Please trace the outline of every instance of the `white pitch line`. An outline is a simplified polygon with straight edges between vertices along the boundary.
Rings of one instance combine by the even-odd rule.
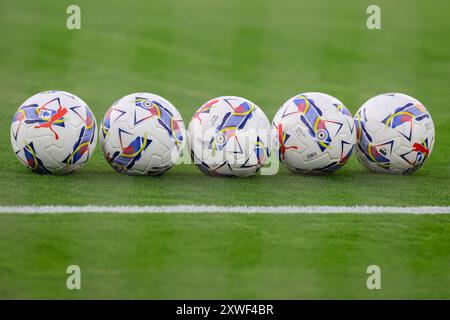
[[[0,206],[0,214],[59,214],[82,213],[109,213],[132,214],[176,213],[228,213],[251,214],[261,213],[270,214],[339,214],[343,213],[364,214],[383,214],[387,213],[394,214],[450,214],[450,206],[420,206],[412,207],[390,206],[227,206],[205,205],[187,205],[157,206],[98,206],[94,205],[80,206],[52,206],[44,205],[42,206]]]

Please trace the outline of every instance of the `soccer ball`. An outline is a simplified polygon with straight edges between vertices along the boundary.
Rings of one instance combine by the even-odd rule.
[[[407,174],[412,173],[420,168],[429,156],[433,148],[435,133],[434,125],[431,116],[424,106],[416,99],[401,93],[389,93],[375,96],[363,104],[355,116],[355,122],[357,129],[357,157],[364,166],[376,172]]]
[[[342,102],[327,94],[315,92],[309,92],[297,95],[285,102],[278,111],[273,120],[272,126],[275,149],[278,151],[280,162],[292,171],[300,173],[329,173],[334,172],[346,164],[352,153],[353,147],[356,142],[356,133],[352,115]]]
[[[115,102],[107,111],[101,124],[100,131],[100,141],[102,150],[107,161],[116,171],[132,175],[159,175],[172,168],[181,156],[185,133],[183,121],[177,109],[167,100],[157,95],[149,93],[135,93],[126,96]]]
[[[248,176],[257,172],[263,164],[267,162],[270,150],[270,124],[264,112],[255,104],[245,98],[230,96],[224,96],[210,100],[196,111],[189,125],[189,142],[192,159],[202,172],[215,176]]]
[[[63,91],[44,91],[29,98],[22,104],[14,116],[11,126],[11,142],[13,150],[20,161],[34,172],[62,174],[76,171],[82,167],[91,156],[96,146],[97,138],[96,120],[88,105],[77,96]]]

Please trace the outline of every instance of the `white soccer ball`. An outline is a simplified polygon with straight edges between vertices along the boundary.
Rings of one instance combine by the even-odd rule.
[[[416,99],[402,93],[389,93],[375,96],[363,104],[356,114],[355,119],[358,140],[357,147],[357,157],[362,164],[373,171],[389,173],[406,174],[412,173],[421,167],[429,156],[433,147],[435,136],[435,129],[431,116],[424,106]]]
[[[349,160],[356,140],[356,133],[352,115],[342,102],[327,94],[315,92],[309,92],[297,95],[285,102],[278,111],[273,120],[272,127],[275,148],[278,152],[280,161],[290,170],[300,173],[331,173],[341,168]]]
[[[82,167],[91,156],[95,148],[97,140],[97,131],[95,117],[86,103],[78,97],[70,93],[62,91],[44,91],[29,98],[20,106],[13,119],[11,126],[11,142],[13,150],[20,161],[33,171],[40,173],[49,173],[62,174],[76,171]]]
[[[116,171],[133,175],[159,175],[172,168],[181,156],[184,143],[185,131],[182,119],[177,109],[167,100],[157,95],[149,93],[133,93],[118,100],[108,109],[100,126],[100,143],[105,158]]]
[[[189,125],[189,144],[193,161],[204,173],[215,176],[248,176],[257,172],[263,164],[267,162],[270,150],[270,123],[262,110],[252,102],[244,98],[231,96],[224,96],[210,100],[196,111]]]

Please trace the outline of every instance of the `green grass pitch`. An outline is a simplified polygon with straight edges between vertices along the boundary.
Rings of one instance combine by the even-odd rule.
[[[101,1],[75,1],[81,8],[82,30],[66,30],[66,9],[73,1],[2,1],[0,8],[0,205],[34,205],[53,204],[76,205],[131,205],[211,204],[224,205],[383,205],[395,206],[450,205],[450,88],[449,3],[444,1],[380,0],[383,29],[370,31],[366,27],[366,7],[374,1],[203,0]],[[0,214],[0,298],[414,298],[450,298],[450,216],[372,215],[256,215],[212,214],[133,215],[91,214],[24,216]],[[11,151],[9,129],[12,116],[21,103],[32,94],[48,89],[66,90],[79,96],[89,104],[99,122],[107,109],[115,100],[128,93],[146,91],[166,97],[179,109],[187,125],[194,111],[205,101],[220,95],[239,95],[254,101],[272,118],[281,103],[299,92],[320,91],[339,97],[353,113],[370,97],[385,92],[402,92],[418,98],[430,111],[436,127],[436,144],[430,158],[422,169],[412,176],[392,176],[369,173],[353,158],[342,170],[331,176],[297,176],[282,168],[276,176],[256,176],[245,179],[225,179],[206,177],[194,165],[179,165],[161,177],[129,177],[115,173],[103,159],[99,146],[90,162],[77,174],[62,177],[35,175],[22,166]],[[70,291],[65,288],[66,267],[71,264],[81,265],[82,273],[82,291]],[[382,290],[369,291],[366,287],[366,267],[372,264],[380,265],[382,272]]]

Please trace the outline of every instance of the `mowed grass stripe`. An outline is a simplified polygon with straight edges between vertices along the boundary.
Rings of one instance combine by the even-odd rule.
[[[324,215],[244,215],[226,214],[114,215],[93,213],[73,215],[1,215],[0,228],[0,298],[75,298],[170,299],[280,299],[321,298],[344,299],[349,298],[402,299],[448,299],[450,294],[448,266],[450,239],[450,216],[446,215]],[[64,270],[71,264],[78,264],[82,270],[82,290],[67,290],[65,286],[67,275]],[[372,264],[379,265],[382,271],[382,290],[368,290],[366,268]]]
[[[0,206],[0,213],[5,214],[57,214],[80,213],[109,213],[132,214],[173,213],[229,213],[252,214],[258,213],[273,214],[337,214],[342,213],[365,214],[383,214],[387,213],[398,214],[450,214],[450,206],[417,206],[413,207],[391,206],[287,206],[226,206],[204,205],[189,205],[145,206],[98,206],[94,205],[80,206],[59,206],[45,205],[43,206]]]

